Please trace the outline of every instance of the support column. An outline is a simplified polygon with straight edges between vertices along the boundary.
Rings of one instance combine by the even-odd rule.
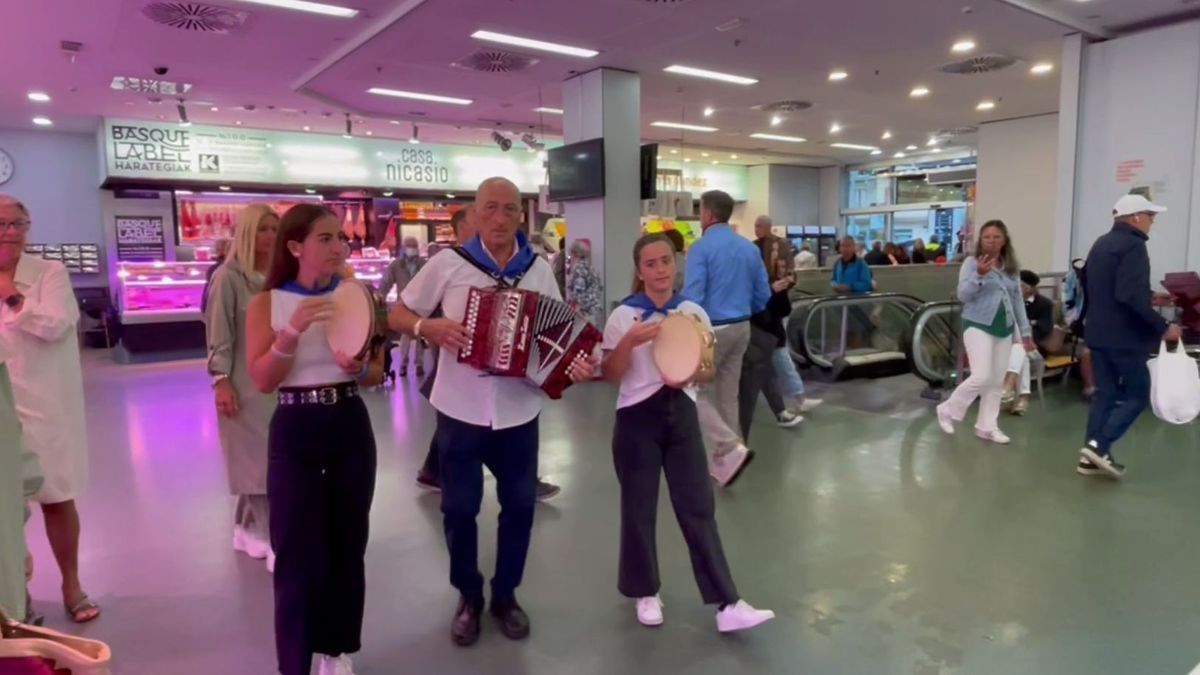
[[[594,265],[604,282],[604,307],[606,312],[629,293],[634,269],[631,256],[634,243],[640,235],[641,202],[640,197],[640,77],[635,73],[601,68],[573,77],[563,83],[564,142],[568,144],[600,137],[604,139],[605,167],[605,194],[604,198],[566,202],[567,245],[582,237],[590,240]]]
[[[1052,244],[1050,269],[1068,271],[1073,253],[1074,239],[1076,172],[1078,153],[1078,132],[1085,37],[1078,33],[1064,37],[1060,74],[1061,80],[1058,125],[1058,146],[1057,169],[1058,178],[1056,211]]]

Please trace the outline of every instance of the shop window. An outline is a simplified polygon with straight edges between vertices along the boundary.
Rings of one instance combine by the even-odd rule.
[[[877,175],[871,171],[849,171],[849,184],[848,207],[853,208],[860,208],[891,205],[892,201],[892,178]]]

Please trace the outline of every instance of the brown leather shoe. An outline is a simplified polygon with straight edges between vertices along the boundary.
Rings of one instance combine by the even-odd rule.
[[[478,641],[480,634],[480,619],[483,608],[483,599],[472,601],[462,595],[452,623],[451,628],[452,641],[457,645],[462,647],[471,646]]]
[[[531,630],[529,617],[515,600],[515,599],[498,602],[493,600],[490,607],[490,611],[498,624],[502,633],[511,640],[521,640],[529,637]]]

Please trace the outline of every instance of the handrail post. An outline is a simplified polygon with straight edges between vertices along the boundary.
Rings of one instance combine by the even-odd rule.
[[[844,304],[842,308],[841,334],[840,337],[840,350],[838,355],[840,358],[844,358],[846,353],[847,341],[848,319],[848,305]]]

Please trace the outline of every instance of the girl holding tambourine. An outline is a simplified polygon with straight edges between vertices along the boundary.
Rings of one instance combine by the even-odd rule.
[[[690,384],[678,388],[667,385],[655,364],[652,345],[663,319],[670,313],[680,312],[696,316],[710,332],[712,327],[704,309],[674,293],[675,250],[669,239],[660,234],[649,234],[638,239],[633,254],[636,270],[635,292],[612,312],[605,328],[603,373],[607,380],[620,386],[613,440],[614,463],[621,490],[621,538],[618,588],[623,595],[637,600],[637,620],[650,627],[663,624],[655,533],[660,475],[665,474],[674,510],[690,551],[694,574],[705,604],[717,605],[717,627],[721,633],[751,628],[775,617],[772,611],[755,609],[738,596],[717,531],[713,493],[695,404],[696,388]]]
[[[382,380],[382,359],[351,356],[331,349],[324,324],[334,315],[333,291],[340,284],[358,283],[341,275],[349,251],[336,215],[321,205],[303,204],[292,207],[282,219],[264,291],[251,300],[247,321],[247,360],[254,383],[264,394],[278,390],[278,405],[269,425],[267,491],[270,507],[270,536],[276,559],[274,582],[276,647],[281,675],[309,675],[314,652],[321,656],[319,675],[354,675],[348,654],[359,651],[365,592],[364,558],[376,469],[376,444],[367,410],[358,392],[358,385],[370,386]]]

